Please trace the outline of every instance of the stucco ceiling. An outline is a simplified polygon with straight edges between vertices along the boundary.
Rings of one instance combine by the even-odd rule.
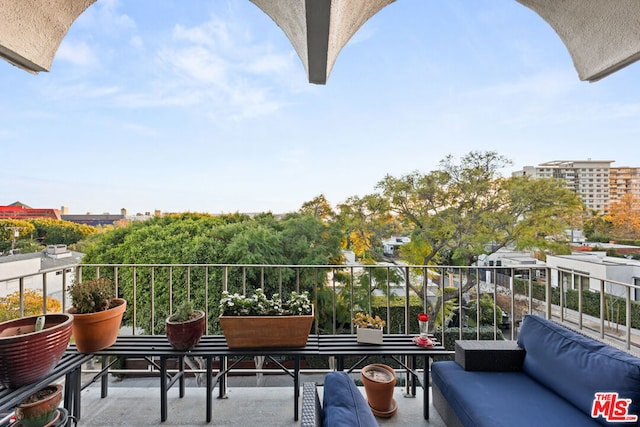
[[[640,59],[640,2],[636,0],[516,0],[536,13],[553,28],[567,48],[580,79],[591,82],[596,81]],[[250,0],[271,18],[283,31],[289,39],[304,65],[310,83],[325,84],[335,61],[342,48],[367,20],[395,0]],[[58,47],[76,18],[95,2],[95,0],[0,0],[0,57],[29,72],[35,73],[49,70]]]

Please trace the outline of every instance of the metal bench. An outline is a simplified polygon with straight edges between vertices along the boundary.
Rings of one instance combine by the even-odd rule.
[[[0,425],[4,425],[13,412],[14,408],[18,405],[25,399],[41,389],[64,376],[65,377],[64,398],[64,407],[77,421],[81,416],[80,394],[81,388],[81,368],[83,364],[89,361],[92,357],[91,355],[78,353],[76,351],[69,349],[63,355],[61,359],[51,372],[38,381],[15,389],[0,388],[0,414],[7,414],[6,419],[0,419]]]
[[[184,397],[184,357],[199,357],[205,359],[206,381],[206,421],[210,423],[212,416],[212,396],[215,385],[219,383],[219,398],[226,398],[226,376],[241,360],[258,356],[264,356],[270,359],[293,379],[294,391],[294,420],[298,421],[300,388],[299,378],[300,360],[303,356],[318,355],[318,335],[310,335],[306,347],[291,348],[230,349],[223,335],[207,335],[193,348],[186,351],[176,350],[171,347],[164,335],[143,335],[139,336],[120,336],[111,347],[93,354],[102,357],[102,370],[94,376],[92,380],[83,386],[84,388],[101,379],[101,397],[108,397],[108,371],[119,358],[137,358],[142,359],[159,371],[161,392],[161,421],[166,421],[168,414],[168,390],[178,381],[180,390],[179,394],[180,398]],[[292,358],[294,362],[294,369],[288,369],[272,356],[284,356]],[[168,368],[168,360],[176,360],[178,364],[177,373],[170,372]],[[213,360],[219,358],[220,366],[217,375],[213,374]],[[229,357],[239,358],[228,366]],[[115,358],[109,362],[109,357]]]

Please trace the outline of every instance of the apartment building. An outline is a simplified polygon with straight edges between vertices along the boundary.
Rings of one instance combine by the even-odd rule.
[[[623,195],[630,194],[640,202],[640,167],[612,167],[610,170],[610,201],[613,202],[621,199]]]
[[[514,172],[513,176],[529,176],[535,178],[556,178],[565,180],[567,188],[575,191],[588,209],[596,210],[602,213],[607,213],[609,205],[612,200],[611,195],[611,165],[614,160],[559,160],[543,163],[536,166],[526,166],[520,171]],[[615,192],[617,198],[619,193]]]

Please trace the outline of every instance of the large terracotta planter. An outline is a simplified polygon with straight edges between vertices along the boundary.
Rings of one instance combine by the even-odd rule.
[[[106,348],[112,345],[116,341],[120,327],[123,315],[126,310],[126,301],[120,298],[116,298],[112,301],[118,305],[108,310],[92,313],[76,314],[74,308],[69,309],[69,313],[74,314],[74,319],[72,333],[78,351],[82,353],[92,353]]]
[[[396,374],[393,368],[383,364],[371,364],[364,367],[361,372],[361,379],[365,389],[368,403],[374,414],[379,417],[389,417],[395,414],[397,410],[397,404],[393,397],[396,380]]]
[[[68,345],[72,330],[73,316],[66,313],[59,314],[46,314],[45,319],[45,326],[43,330],[35,332],[36,319],[40,316],[31,316],[0,323],[0,385],[9,388],[17,388],[37,381],[44,377],[57,365]]]
[[[170,321],[171,315],[165,321],[167,338],[172,347],[178,350],[186,350],[195,346],[200,340],[205,331],[206,321],[205,313],[200,310],[193,310],[199,316],[184,322]]]
[[[305,346],[314,321],[313,306],[311,315],[281,316],[220,316],[219,321],[229,348],[268,348],[301,347]]]
[[[58,412],[58,407],[62,399],[62,394],[63,386],[59,384],[48,386],[41,390],[30,398],[24,401],[16,408],[15,412],[16,418],[20,426],[29,427],[39,427],[52,425],[56,416],[59,416]],[[42,394],[44,397],[37,397]]]

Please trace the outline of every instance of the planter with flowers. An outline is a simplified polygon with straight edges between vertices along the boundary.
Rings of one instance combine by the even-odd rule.
[[[376,344],[383,344],[383,328],[385,325],[385,321],[378,316],[373,317],[368,314],[358,312],[352,320],[352,323],[356,326],[357,342],[361,343]]]
[[[249,296],[224,292],[220,301],[220,312],[219,321],[229,348],[264,348],[305,347],[314,319],[313,307],[306,292],[302,293],[292,292],[287,300],[281,300],[278,294],[274,294],[270,300],[261,289],[257,289],[254,295]]]

